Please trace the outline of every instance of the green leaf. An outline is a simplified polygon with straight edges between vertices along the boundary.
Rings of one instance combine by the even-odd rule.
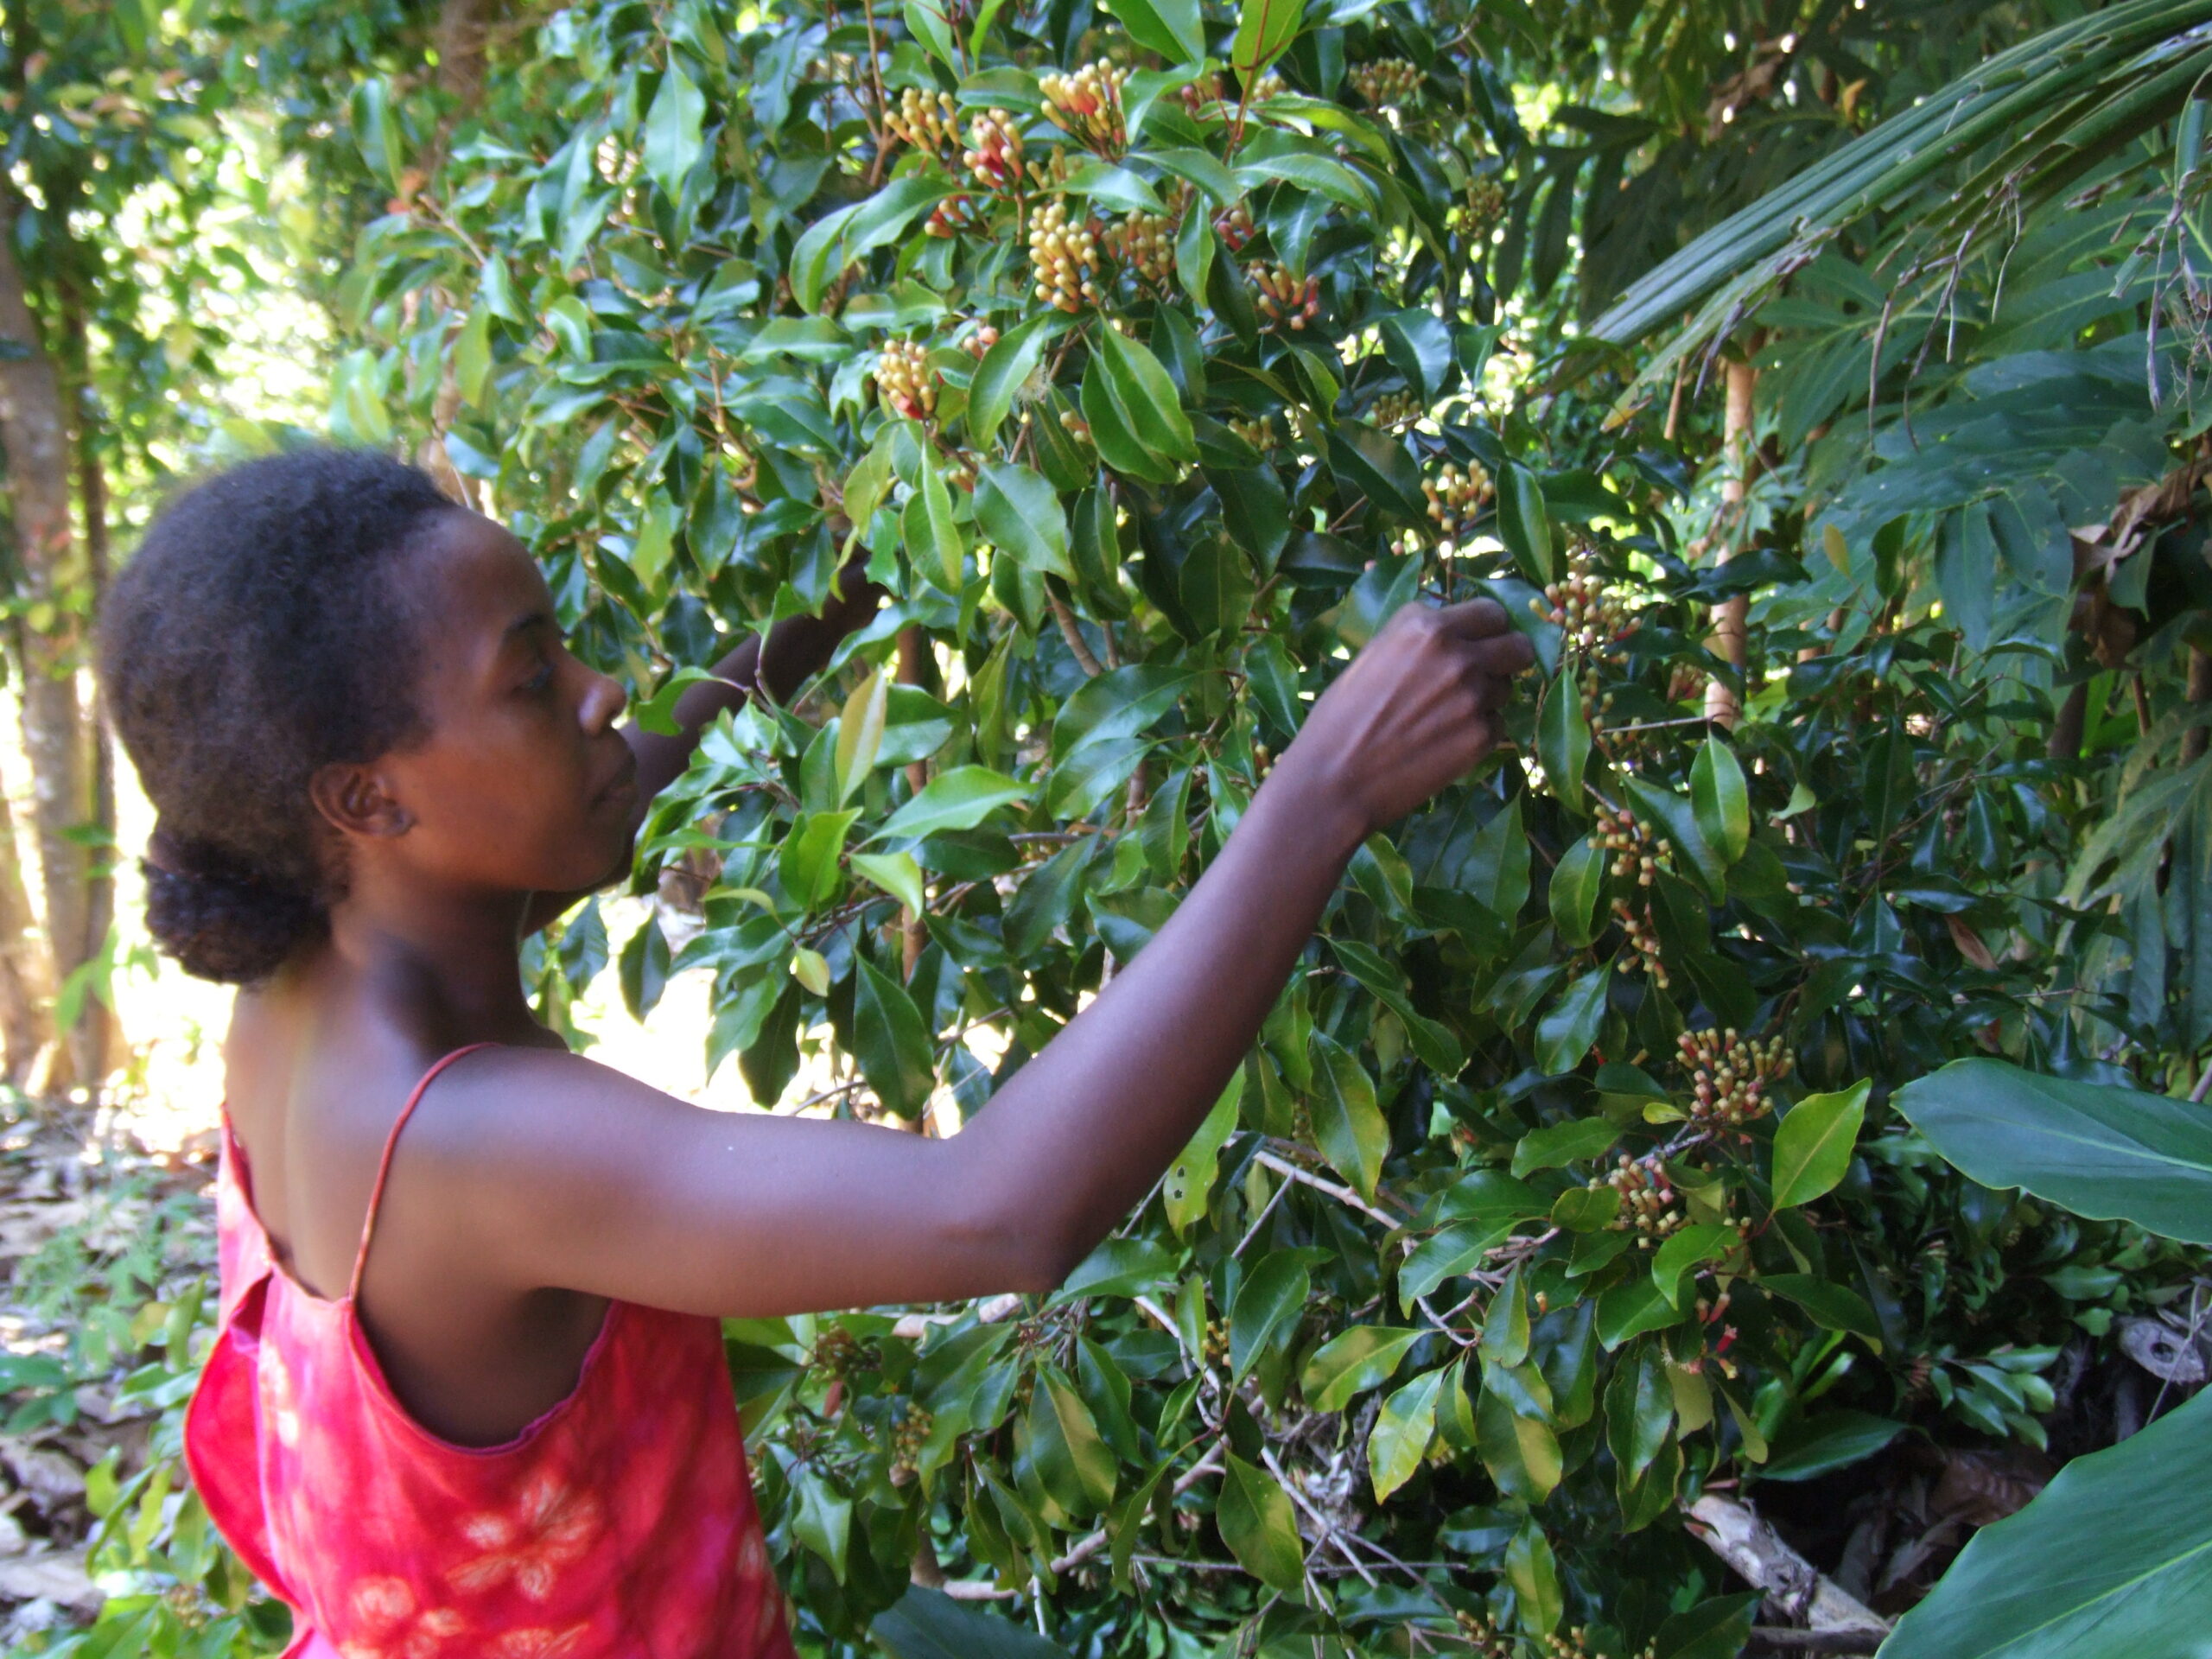
[[[1507,1548],[1504,1559],[1505,1576],[1515,1590],[1520,1620],[1524,1630],[1538,1637],[1548,1635],[1556,1626],[1564,1612],[1564,1599],[1552,1548],[1541,1526],[1532,1518],[1525,1522]]]
[[[645,121],[643,150],[645,170],[671,202],[682,197],[683,181],[702,153],[702,123],[705,110],[705,97],[672,55]]]
[[[1516,1179],[1533,1172],[1596,1158],[1609,1150],[1620,1135],[1621,1126],[1604,1116],[1573,1119],[1529,1132],[1516,1146],[1510,1172]]]
[[[933,454],[925,449],[921,455],[917,488],[908,500],[902,517],[902,532],[910,554],[926,579],[934,581],[946,594],[957,594],[962,587],[967,539],[954,516],[950,494]]]
[[[1226,1456],[1226,1467],[1216,1510],[1216,1522],[1224,1543],[1248,1573],[1283,1594],[1296,1598],[1302,1591],[1305,1560],[1293,1502],[1269,1474],[1232,1453]]]
[[[1526,1285],[1520,1268],[1516,1266],[1492,1298],[1485,1319],[1479,1346],[1480,1357],[1488,1363],[1508,1367],[1521,1364],[1528,1357],[1530,1338],[1530,1325]]]
[[[1679,1308],[1691,1270],[1707,1262],[1722,1257],[1740,1247],[1741,1235],[1729,1223],[1699,1223],[1681,1228],[1667,1238],[1652,1255],[1651,1278],[1670,1305]]]
[[[1022,387],[1031,379],[1047,346],[1065,327],[1065,318],[1058,312],[1046,312],[1007,331],[987,352],[970,381],[966,420],[970,440],[976,448],[988,454],[996,432],[1010,411]]]
[[[1029,568],[1072,582],[1076,574],[1069,559],[1069,529],[1058,497],[1044,478],[1024,465],[986,462],[980,466],[975,499],[976,522],[994,544]]]
[[[1701,747],[1692,769],[1692,795],[1695,820],[1706,840],[1716,849],[1724,866],[1733,867],[1743,856],[1750,838],[1749,802],[1745,779],[1732,747],[1713,734]]]
[[[1328,435],[1327,449],[1331,468],[1344,489],[1371,502],[1377,509],[1408,524],[1426,524],[1427,509],[1419,472],[1403,443],[1373,427],[1357,421],[1343,421]]]
[[[1863,1081],[1849,1090],[1807,1096],[1782,1118],[1774,1136],[1772,1201],[1777,1210],[1799,1205],[1824,1195],[1839,1183],[1847,1171],[1863,1119],[1871,1084]]]
[[[1420,1329],[1357,1325],[1332,1338],[1307,1360],[1300,1375],[1300,1388],[1311,1409],[1322,1412],[1341,1411],[1357,1395],[1390,1380],[1413,1344],[1425,1334]]]
[[[1434,1436],[1436,1408],[1440,1385],[1452,1374],[1448,1369],[1427,1371],[1383,1400],[1369,1438],[1367,1452],[1372,1486],[1377,1503],[1384,1502],[1416,1472]]]
[[[1116,1486],[1116,1458],[1101,1435],[1095,1418],[1066,1375],[1052,1364],[1039,1364],[1026,1425],[1032,1462],[1046,1491],[1071,1515],[1092,1515],[1109,1503]]]
[[[1717,904],[1726,900],[1726,865],[1718,849],[1706,837],[1691,802],[1635,774],[1620,774],[1620,783],[1633,806],[1637,817],[1656,829],[1679,855],[1707,897]]]
[[[1663,1350],[1658,1344],[1643,1344],[1618,1364],[1606,1391],[1605,1418],[1608,1447],[1630,1483],[1642,1475],[1666,1444],[1674,1426],[1674,1395]]]
[[[1145,346],[1128,338],[1111,327],[1099,332],[1099,359],[1105,365],[1107,383],[1130,434],[1152,455],[1167,463],[1193,463],[1198,454],[1195,436],[1167,371]]]
[[[1507,1394],[1484,1382],[1475,1407],[1478,1454],[1502,1492],[1531,1503],[1542,1503],[1556,1487],[1563,1471],[1563,1460],[1556,1433],[1548,1422],[1516,1413]]]
[[[1408,308],[1382,320],[1378,331],[1387,359],[1427,402],[1440,397],[1449,380],[1455,358],[1451,327],[1430,311]]]
[[[1822,1328],[1841,1331],[1861,1337],[1878,1351],[1882,1344],[1882,1330],[1874,1311],[1863,1296],[1844,1285],[1807,1274],[1763,1274],[1758,1281],[1763,1288],[1801,1306]]]
[[[901,852],[886,855],[851,854],[848,860],[854,870],[879,888],[898,899],[904,908],[918,916],[926,913],[927,905],[920,866],[910,853]]]
[[[855,1055],[865,1080],[887,1109],[909,1120],[918,1116],[926,1105],[935,1084],[933,1047],[921,1014],[905,988],[856,954],[857,981],[855,997]]]
[[[1476,837],[1462,877],[1462,890],[1510,929],[1514,924],[1529,893],[1529,840],[1523,831],[1520,795],[1516,795],[1485,823]]]
[[[1367,1200],[1372,1201],[1389,1141],[1389,1127],[1376,1103],[1373,1082],[1357,1057],[1325,1035],[1316,1033],[1311,1040],[1316,1063],[1309,1109],[1319,1151]]]
[[[1308,1269],[1301,1255],[1288,1250],[1269,1253],[1240,1284],[1230,1313],[1229,1342],[1232,1385],[1240,1385],[1257,1360],[1301,1319],[1311,1289]]]
[[[1524,579],[1540,588],[1557,579],[1549,523],[1541,484],[1529,469],[1509,461],[1497,477],[1497,518],[1500,536]]]
[[[1290,46],[1299,32],[1303,18],[1303,0],[1241,0],[1238,25],[1230,47],[1230,61],[1248,93],[1260,75]]]
[[[1205,46],[1198,0],[1112,0],[1111,10],[1136,43],[1173,62],[1197,64],[1205,58]]]
[[[1710,1599],[1688,1610],[1673,1614],[1661,1625],[1655,1640],[1658,1659],[1737,1659],[1748,1640],[1761,1594],[1754,1592]]]
[[[1649,1277],[1636,1277],[1599,1293],[1598,1306],[1597,1327],[1600,1344],[1610,1352],[1636,1336],[1679,1324],[1681,1314]]]
[[[925,788],[903,805],[868,838],[870,843],[886,839],[922,838],[972,828],[1001,806],[1027,799],[1029,787],[987,767],[968,765],[950,769],[931,779]]]
[[[1066,1650],[1012,1620],[957,1600],[938,1590],[912,1584],[906,1588],[896,1603],[874,1618],[869,1632],[893,1659],[1068,1659]]]
[[[1552,874],[1549,893],[1549,907],[1553,924],[1563,944],[1576,950],[1586,948],[1596,936],[1596,913],[1606,869],[1604,851],[1586,835],[1567,849]]]
[[[1218,1152],[1236,1123],[1246,1071],[1240,1066],[1195,1135],[1162,1178],[1162,1199],[1168,1217],[1178,1236],[1187,1232],[1192,1224],[1205,1217],[1215,1178]]]
[[[1538,753],[1549,792],[1578,817],[1586,815],[1583,779],[1592,739],[1582,706],[1582,694],[1575,670],[1564,668],[1546,690],[1538,723]]]
[[[898,238],[915,217],[950,193],[950,184],[926,176],[912,174],[893,181],[868,199],[830,213],[809,226],[794,245],[789,270],[793,296],[804,311],[817,312],[824,290],[846,268],[870,251]]]
[[[957,59],[952,31],[945,11],[945,0],[904,0],[902,12],[910,31],[932,57],[957,74],[963,67]]]
[[[1827,1412],[1783,1432],[1773,1443],[1770,1458],[1761,1471],[1764,1478],[1787,1481],[1809,1479],[1862,1461],[1889,1446],[1906,1427],[1902,1422],[1853,1409]]]
[[[1983,1185],[2000,1189],[2018,1187],[2093,1220],[2125,1220],[2165,1236],[2196,1244],[2212,1244],[2212,1110],[2161,1095],[2041,1076],[1993,1059],[1971,1058],[1955,1062],[1897,1091],[1894,1103],[1947,1160]]]
[[[1560,1075],[1574,1070],[1595,1041],[1605,1011],[1607,995],[1613,975],[1611,967],[1605,964],[1571,982],[1537,1023],[1535,1053],[1538,1067],[1549,1075]]]
[[[841,881],[840,861],[849,829],[859,815],[855,810],[838,812],[802,813],[794,822],[779,850],[778,868],[787,898],[810,913],[829,903],[838,891]]]
[[[2212,1483],[2212,1391],[2207,1391],[2113,1448],[2075,1458],[2024,1510],[1979,1530],[1932,1592],[1904,1617],[1884,1646],[1884,1659],[2195,1659],[2212,1618],[2212,1507],[2202,1500]]]
[[[874,766],[886,728],[890,679],[879,666],[849,697],[842,711],[835,758],[839,805],[849,803]]]
[[[817,1554],[829,1565],[836,1580],[842,1584],[845,1578],[852,1517],[852,1500],[835,1487],[828,1475],[814,1464],[803,1465],[792,1478],[790,1515],[792,1535],[798,1543]]]

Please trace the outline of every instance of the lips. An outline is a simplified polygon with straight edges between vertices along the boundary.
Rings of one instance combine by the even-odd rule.
[[[615,775],[596,792],[592,801],[595,807],[632,801],[636,798],[638,765],[634,753],[625,743],[620,766]]]

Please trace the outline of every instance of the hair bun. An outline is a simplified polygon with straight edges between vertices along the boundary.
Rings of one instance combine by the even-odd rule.
[[[146,914],[149,930],[159,947],[193,976],[218,982],[243,985],[258,982],[276,970],[302,944],[323,932],[327,918],[313,895],[271,882],[207,842],[190,841],[156,828],[142,866],[147,884]]]

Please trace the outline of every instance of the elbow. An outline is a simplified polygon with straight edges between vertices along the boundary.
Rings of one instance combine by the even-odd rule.
[[[975,1262],[977,1280],[994,1290],[1045,1295],[1058,1288],[1097,1244],[1096,1231],[1065,1205],[1040,1200],[1033,1190],[976,1204],[956,1224],[960,1252]]]

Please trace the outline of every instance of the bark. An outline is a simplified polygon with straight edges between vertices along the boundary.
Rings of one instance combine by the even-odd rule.
[[[92,613],[96,614],[110,575],[110,500],[99,446],[104,423],[92,391],[82,296],[72,289],[65,293],[71,365],[79,382],[75,440],[77,481]],[[118,861],[114,748],[95,690],[93,705],[86,710],[83,738],[90,772],[91,823],[99,836],[86,883],[86,944],[89,950],[103,950],[115,920],[114,870]],[[125,1046],[118,1015],[105,1002],[88,1003],[78,1046],[86,1065],[79,1069],[86,1077],[104,1077]]]
[[[1717,539],[1716,563],[1726,563],[1731,553],[1730,540],[1733,519],[1740,515],[1758,461],[1752,442],[1753,402],[1758,376],[1757,368],[1750,360],[1732,360],[1726,364],[1724,439],[1727,472],[1723,486],[1724,533]],[[1711,648],[1740,671],[1746,662],[1748,595],[1737,594],[1713,608]],[[1732,729],[1740,716],[1740,698],[1735,684],[1717,677],[1707,683],[1705,700],[1706,718]]]
[[[1803,1620],[1811,1631],[1887,1634],[1889,1624],[1819,1572],[1783,1539],[1748,1503],[1709,1491],[1688,1509],[1691,1530],[1745,1580],[1767,1595],[1770,1613],[1777,1608]]]
[[[22,352],[0,360],[0,441],[6,448],[8,484],[22,564],[27,624],[22,632],[22,727],[32,774],[47,932],[58,985],[91,954],[90,856],[70,834],[93,817],[85,717],[77,684],[86,575],[72,527],[69,426],[58,372],[37,331],[14,249],[15,198],[0,188],[0,336]],[[67,1067],[57,1069],[56,1083],[89,1079],[93,1061],[73,1033]]]
[[[488,35],[500,7],[499,0],[443,0],[434,33],[434,43],[438,57],[438,85],[464,111],[473,111],[480,101],[486,78]]]
[[[35,1087],[41,1060],[54,1044],[51,1014],[53,991],[48,959],[40,937],[24,877],[13,811],[4,791],[0,791],[0,1075],[16,1087]]]

